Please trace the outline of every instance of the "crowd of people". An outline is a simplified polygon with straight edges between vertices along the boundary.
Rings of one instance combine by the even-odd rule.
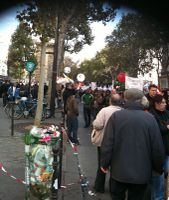
[[[105,185],[106,173],[110,170],[110,192],[113,200],[123,200],[127,199],[132,200],[162,200],[166,199],[166,179],[168,175],[169,165],[169,123],[168,98],[164,91],[159,91],[157,85],[151,84],[146,95],[143,91],[133,88],[123,91],[101,91],[97,90],[93,91],[89,88],[84,91],[80,96],[80,100],[83,105],[84,124],[84,128],[91,127],[102,130],[104,134],[103,139],[97,147],[98,153],[98,167],[95,181],[93,189],[97,192],[103,193],[105,190]],[[78,146],[79,142],[77,138],[78,126],[78,117],[79,113],[78,106],[76,99],[76,92],[72,85],[67,85],[63,92],[63,96],[65,108],[65,112],[67,115],[67,126],[69,139]]]
[[[37,99],[38,97],[38,82],[31,83],[30,88],[29,87],[29,83],[25,84],[22,82],[12,82],[9,80],[5,80],[1,83],[0,88],[0,96],[2,97],[3,101],[3,106],[5,106],[6,105],[8,101],[13,101],[22,97],[31,97],[33,99]],[[48,89],[48,87],[46,83],[44,83],[44,97],[46,96]]]
[[[149,85],[148,94],[136,88],[132,88],[125,91],[113,90],[92,90],[89,86],[85,91],[77,90],[71,82],[56,91],[56,101],[57,107],[62,109],[66,118],[66,126],[69,140],[76,145],[80,145],[78,138],[78,123],[79,109],[78,102],[81,102],[83,106],[84,128],[94,128],[103,131],[103,139],[97,147],[98,157],[98,167],[93,189],[97,192],[104,193],[105,187],[106,174],[110,171],[110,180],[109,184],[112,200],[125,200],[127,194],[127,199],[132,200],[166,200],[166,179],[168,175],[169,165],[169,98],[168,91],[159,91],[157,86],[153,84]],[[28,85],[17,84],[4,81],[0,88],[4,106],[8,100],[13,100],[19,96],[28,96]],[[31,85],[31,93],[32,97],[37,98],[38,92],[38,84]],[[44,86],[44,93],[47,94],[47,87]]]

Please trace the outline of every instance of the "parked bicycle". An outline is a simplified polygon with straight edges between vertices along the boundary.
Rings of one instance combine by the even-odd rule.
[[[8,107],[8,111],[6,110],[7,113],[10,118],[13,116],[14,119],[20,119],[23,115],[25,118],[29,118],[27,117],[30,116],[34,118],[36,113],[37,105],[37,100],[35,99],[29,99],[25,97],[20,97],[22,98],[21,99],[16,100],[14,105],[13,103],[13,115],[12,112],[12,107],[10,104]],[[42,115],[42,119],[43,121],[46,117],[46,104],[44,101],[43,104]]]
[[[6,105],[4,106],[4,110],[7,116],[10,116],[8,114],[10,109],[12,105],[12,102],[11,101],[7,101]]]

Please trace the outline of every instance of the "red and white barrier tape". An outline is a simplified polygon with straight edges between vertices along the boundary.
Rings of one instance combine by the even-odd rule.
[[[21,183],[26,184],[26,183],[23,179],[17,178],[15,177],[4,168],[2,163],[0,163],[0,169],[5,173],[6,173],[7,176],[10,177],[15,180],[19,183]]]
[[[21,183],[25,185],[26,183],[23,179],[17,178],[15,177],[5,169],[2,163],[0,163],[0,170],[1,170],[9,177],[10,177],[15,180],[19,183]],[[72,148],[73,154],[78,155],[78,152],[76,144],[75,146],[69,139],[69,142]],[[82,178],[83,179],[84,176],[83,175],[80,168],[81,167],[79,163],[79,160],[78,163],[78,167],[80,171],[79,170],[80,174],[79,173],[80,177],[80,183]],[[66,189],[68,186],[75,185],[75,183],[68,183],[70,184],[62,185],[61,188]],[[66,130],[62,130],[65,134],[66,135],[67,135]]]
[[[74,154],[78,154],[77,147],[74,143],[72,143],[67,134],[66,130],[63,128],[62,127],[62,131],[68,140],[72,148],[72,150]]]
[[[19,183],[26,184],[26,182],[22,179],[14,177],[14,176],[5,169],[2,163],[0,163],[0,170],[1,170],[9,177],[10,177],[15,180]],[[68,186],[75,185],[75,183],[69,183],[66,185],[62,185],[61,188],[66,189]]]

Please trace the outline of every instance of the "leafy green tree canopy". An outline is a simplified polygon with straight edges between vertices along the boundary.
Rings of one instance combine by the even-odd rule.
[[[24,29],[24,25],[21,23],[20,23],[11,38],[11,45],[9,46],[8,59],[7,63],[9,71],[9,75],[14,78],[18,78],[21,79],[24,72],[25,67],[25,63],[27,60],[31,60],[37,63],[37,61],[35,55],[36,48],[32,39],[29,35],[29,33]]]

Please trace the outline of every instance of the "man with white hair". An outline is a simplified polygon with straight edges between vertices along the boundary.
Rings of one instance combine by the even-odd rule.
[[[116,112],[112,114],[108,121],[104,131],[104,135],[103,140],[101,146],[101,167],[102,171],[106,173],[110,166],[110,189],[111,195],[113,200],[125,200],[126,191],[128,191],[128,199],[133,200],[143,200],[146,190],[148,184],[151,179],[152,171],[153,169],[159,173],[163,173],[163,167],[165,156],[163,143],[159,128],[157,123],[154,117],[149,113],[144,111],[143,101],[145,105],[145,97],[142,91],[134,88],[131,88],[124,92],[125,109]]]
[[[93,127],[97,130],[103,129],[102,130],[104,134],[104,129],[109,118],[112,114],[113,113],[117,111],[121,110],[120,104],[121,100],[121,96],[118,94],[111,94],[109,98],[109,106],[102,108],[97,115],[95,120],[93,122]],[[98,159],[98,167],[95,181],[94,190],[97,192],[99,192],[103,193],[104,191],[105,184],[106,178],[106,174],[101,171],[100,166],[100,146],[101,142],[100,140],[100,144],[97,145]]]

